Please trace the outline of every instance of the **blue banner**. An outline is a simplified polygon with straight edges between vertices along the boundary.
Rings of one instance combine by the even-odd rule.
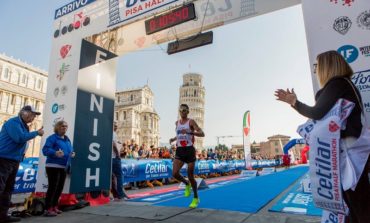
[[[172,161],[168,159],[154,160],[146,160],[126,159],[122,159],[121,164],[122,162],[122,167],[124,179],[124,183],[131,182],[142,181],[155,179],[168,178],[172,176]]]
[[[14,187],[14,193],[27,193],[32,192],[35,190],[36,178],[38,162],[38,158],[26,158],[20,165],[17,173],[16,180]]]
[[[172,178],[172,160],[168,159],[154,160],[149,160],[123,159],[122,162],[122,166],[124,178],[125,183],[131,182],[151,180],[157,179],[168,178]],[[214,173],[223,173],[237,170],[241,170],[245,169],[245,160],[230,160],[226,161],[210,160],[200,160],[195,162],[195,175],[200,175]],[[277,161],[273,160],[253,160],[252,163],[253,168],[273,167],[281,164],[280,160]],[[185,177],[187,174],[187,168],[185,164],[180,171]]]
[[[150,180],[168,178],[172,177],[172,159],[147,159],[143,160],[131,159],[121,159],[123,175],[125,183]],[[24,193],[33,192],[35,189],[36,178],[38,163],[38,158],[26,158],[20,165],[17,175],[16,182],[14,188],[14,193]],[[195,175],[201,175],[213,173],[223,173],[238,170],[245,170],[245,160],[227,160],[223,161],[215,160],[200,160],[195,162]],[[270,167],[280,165],[280,160],[277,161],[273,160],[252,160],[252,164],[253,168],[257,168]],[[185,164],[180,172],[186,176],[187,174],[187,168]]]

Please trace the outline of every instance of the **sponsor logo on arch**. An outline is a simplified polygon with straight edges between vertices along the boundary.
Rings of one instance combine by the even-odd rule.
[[[351,45],[345,45],[341,47],[337,50],[337,51],[343,56],[348,63],[352,63],[352,62],[356,61],[359,55],[359,51],[355,46]]]
[[[72,22],[68,24],[63,24],[62,21],[60,21],[59,26],[54,32],[54,38],[57,38],[63,35],[65,35],[74,31],[74,30],[78,30],[78,29],[89,25],[91,21],[90,17],[83,14],[83,12],[79,12],[79,13],[74,14],[74,17],[73,22]]]
[[[345,16],[340,16],[342,17],[338,17],[334,22],[333,27],[334,30],[343,35],[348,34],[346,33],[350,30],[352,23],[352,22],[349,17]]]
[[[370,30],[370,10],[368,10],[363,12],[357,17],[357,21],[358,27],[359,27],[366,30]]]
[[[52,113],[55,114],[59,112],[59,111],[63,111],[64,110],[66,106],[63,104],[54,103],[52,106]]]
[[[65,95],[67,91],[67,86],[63,86],[61,87],[56,87],[53,92],[54,96],[57,97],[60,95],[62,96],[66,96]]]
[[[62,63],[59,69],[58,70],[57,74],[56,76],[57,80],[62,81],[64,78],[66,74],[69,70],[70,65],[66,64],[67,63]]]
[[[65,44],[67,45],[64,45],[61,47],[59,52],[62,59],[64,59],[68,56],[70,56],[70,55],[69,53],[72,47],[72,45]]]
[[[329,1],[335,4],[340,4],[344,6],[352,6],[354,4],[355,0],[331,0]]]

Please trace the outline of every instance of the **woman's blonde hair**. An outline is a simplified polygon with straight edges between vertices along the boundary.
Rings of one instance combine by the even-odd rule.
[[[324,86],[331,78],[340,76],[343,77],[350,77],[353,75],[353,71],[349,64],[348,64],[342,56],[336,51],[328,51],[322,53],[317,56],[317,75],[321,86]]]
[[[54,126],[54,133],[57,133],[59,128],[64,124],[67,124],[67,122],[62,120],[60,121],[58,121]]]

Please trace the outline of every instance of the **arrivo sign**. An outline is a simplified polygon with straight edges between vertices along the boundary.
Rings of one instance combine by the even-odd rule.
[[[171,12],[160,15],[145,21],[146,34],[148,35],[177,25],[194,19],[196,18],[195,12],[195,8],[193,3],[189,4],[173,10]]]
[[[85,6],[97,0],[77,0],[67,4],[60,8],[55,11],[55,19],[57,19],[72,12]]]

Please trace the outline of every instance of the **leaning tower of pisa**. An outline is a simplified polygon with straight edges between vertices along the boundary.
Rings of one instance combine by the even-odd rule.
[[[205,89],[202,83],[202,75],[195,73],[188,73],[183,75],[183,83],[180,89],[179,101],[179,105],[183,104],[187,104],[190,109],[189,118],[194,119],[200,127],[204,130],[204,117],[205,95]],[[196,137],[195,142],[195,149],[203,149],[203,138]]]

